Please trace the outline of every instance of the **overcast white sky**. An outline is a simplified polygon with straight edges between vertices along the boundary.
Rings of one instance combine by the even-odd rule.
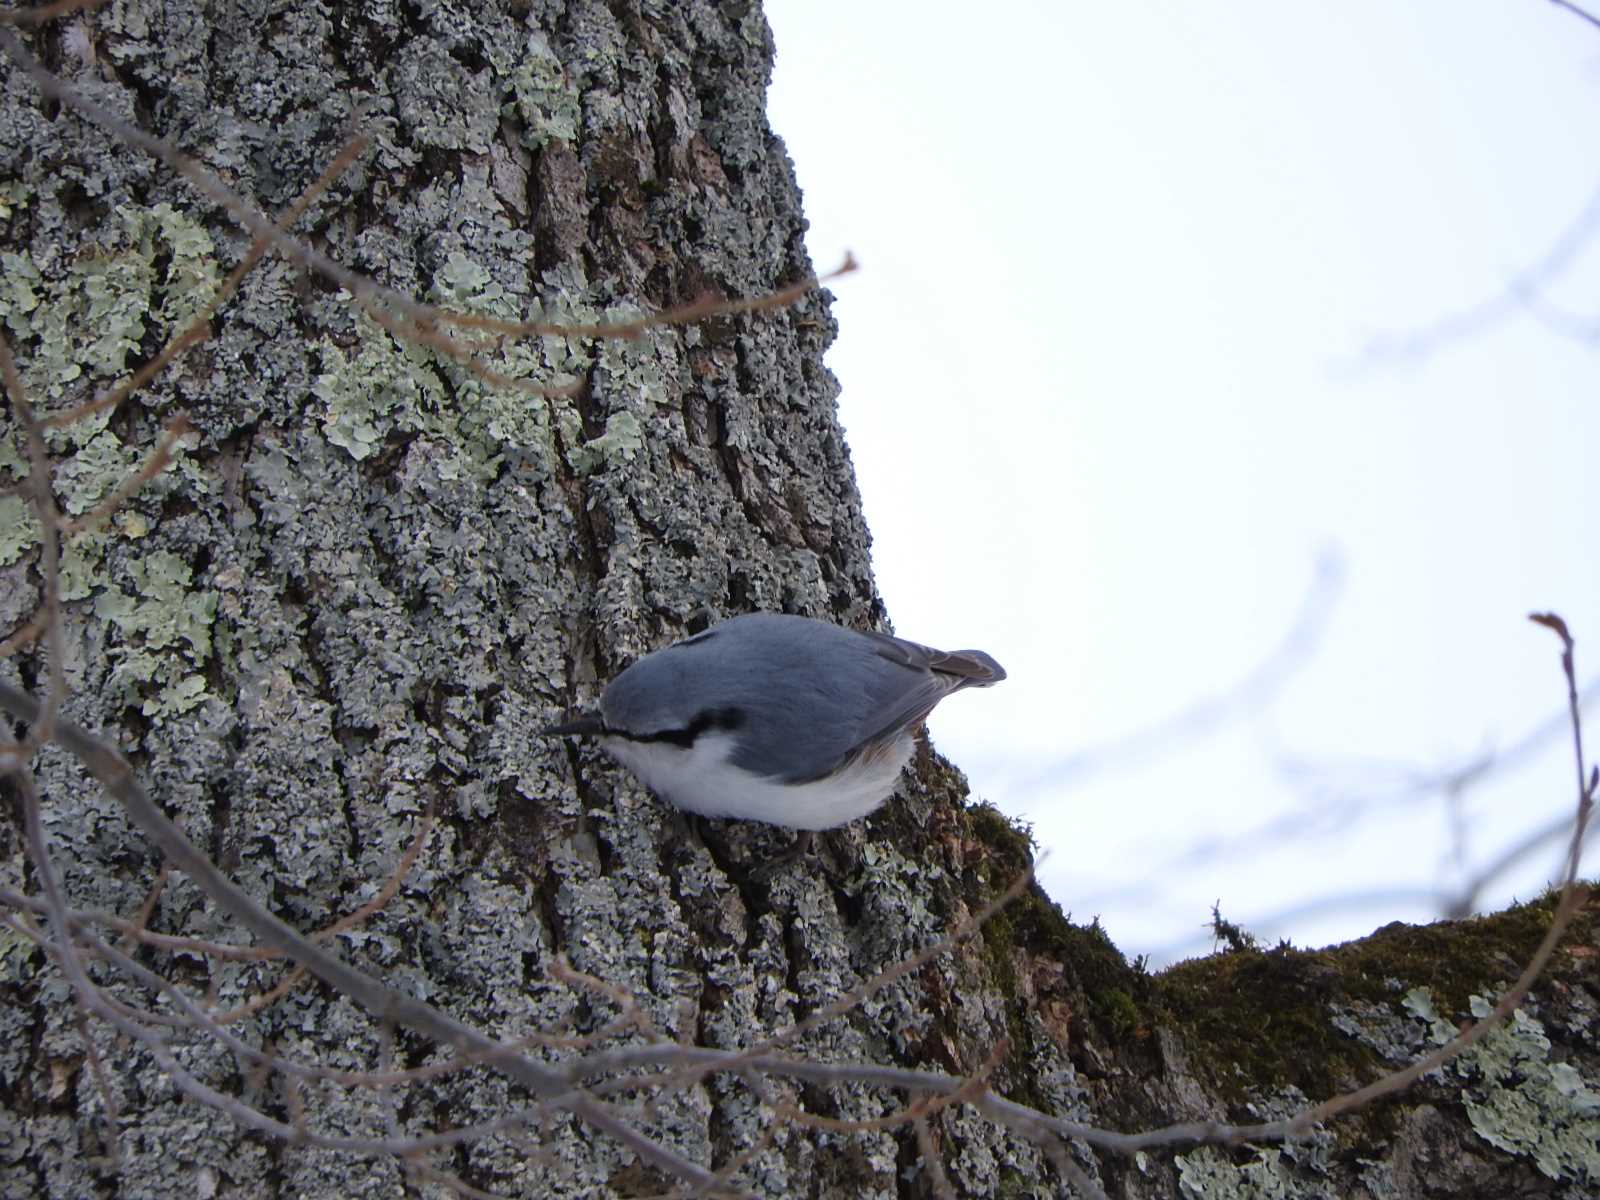
[[[1557,641],[1524,620],[1530,609],[1559,610],[1578,636],[1580,672],[1600,673],[1600,396],[1600,242],[1562,236],[1600,214],[1600,30],[1543,0],[1285,3],[856,3],[768,0],[779,53],[769,111],[797,166],[820,270],[854,250],[864,271],[834,285],[842,335],[829,355],[874,541],[875,569],[898,633],[937,645],[988,649],[1012,674],[1000,688],[953,698],[932,720],[936,745],[969,772],[975,793],[1030,821],[1049,855],[1042,882],[1077,920],[1098,914],[1123,950],[1162,958],[1203,951],[1210,904],[1261,934],[1314,945],[1437,913],[1434,897],[1574,801],[1567,739],[1446,804],[1416,779],[1510,744],[1561,708]],[[1162,737],[1110,757],[1081,758],[1234,687],[1268,660],[1298,622],[1319,631],[1273,705],[1197,739]],[[1489,904],[1533,893],[1554,871],[1550,848],[1493,888]]]

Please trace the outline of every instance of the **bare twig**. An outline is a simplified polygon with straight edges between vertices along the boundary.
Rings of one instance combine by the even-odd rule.
[[[783,307],[825,281],[857,269],[852,255],[839,268],[820,279],[814,274],[768,296],[722,301],[706,298],[643,317],[615,322],[571,326],[544,322],[508,322],[493,318],[459,313],[422,303],[343,266],[269,220],[203,166],[167,140],[156,137],[98,105],[42,67],[11,30],[0,25],[0,48],[26,73],[43,94],[71,108],[127,145],[144,151],[187,179],[201,194],[226,210],[236,223],[289,260],[338,284],[375,317],[381,309],[400,313],[410,324],[403,336],[438,347],[436,327],[442,325],[519,336],[567,336],[632,339],[650,328]],[[522,387],[524,383],[488,372],[500,384]]]
[[[184,415],[178,414],[168,421],[162,438],[142,468],[132,475],[91,511],[76,519],[61,523],[61,533],[68,537],[82,532],[107,518],[147,483],[161,473],[171,461],[173,448],[180,439],[191,432],[192,428]]]
[[[1556,237],[1538,260],[1518,271],[1502,290],[1456,312],[1446,313],[1424,326],[1410,331],[1373,337],[1355,360],[1342,366],[1352,374],[1395,362],[1423,360],[1449,345],[1479,334],[1520,311],[1530,308],[1556,279],[1569,270],[1600,228],[1600,188],[1592,193],[1571,223]],[[1550,1],[1577,13],[1576,7],[1553,0]]]
[[[444,1044],[480,1053],[499,1071],[616,1140],[648,1162],[686,1182],[704,1187],[716,1182],[713,1174],[629,1125],[592,1097],[568,1090],[560,1074],[521,1056],[503,1055],[493,1039],[422,1001],[399,993],[353,967],[265,910],[202,854],[148,797],[119,753],[70,723],[58,720],[54,739],[80,760],[160,849],[225,911],[264,942],[278,948],[323,981],[365,1008],[375,1018],[407,1026]],[[43,710],[36,700],[8,684],[0,683],[0,705],[23,721],[35,722]],[[65,903],[54,897],[63,925],[59,936],[66,940]],[[76,959],[64,943],[63,963],[76,967]]]
[[[1113,770],[1141,768],[1241,718],[1256,714],[1277,698],[1311,658],[1320,643],[1342,586],[1343,566],[1337,553],[1326,548],[1318,557],[1309,584],[1292,621],[1276,645],[1249,672],[1231,686],[1196,699],[1179,710],[1144,727],[1066,755],[1017,779],[1013,789],[1026,797],[1048,789],[1079,785],[1085,779]]]
[[[258,236],[250,245],[241,261],[225,279],[211,298],[193,317],[186,327],[126,382],[74,408],[53,415],[41,423],[47,427],[62,427],[119,404],[130,395],[145,386],[188,349],[209,338],[209,322],[236,293],[246,276],[260,261],[271,246],[271,240]],[[324,171],[310,184],[279,218],[274,229],[286,235],[308,208],[364,151],[370,141],[364,134],[357,134],[350,138]]]
[[[938,1200],[956,1200],[956,1195],[944,1171],[939,1148],[936,1144],[926,1118],[919,1115],[912,1120],[921,1159],[921,1166],[928,1179],[930,1190]]]
[[[108,0],[55,0],[57,2],[35,8],[12,8],[0,10],[0,23],[28,27],[43,25],[57,18],[83,10],[93,9],[105,4]]]
[[[1590,13],[1570,0],[1549,0],[1557,7],[1563,9],[1596,27],[1600,29],[1600,18]]]
[[[44,581],[43,617],[48,663],[48,683],[44,705],[25,742],[9,749],[19,762],[26,760],[36,748],[52,740],[57,711],[65,699],[64,654],[60,622],[59,589],[61,516],[51,488],[49,460],[41,428],[25,390],[7,339],[0,329],[0,375],[23,430],[29,467],[25,488],[40,523],[41,571]],[[0,37],[11,36],[10,31],[0,28]]]
[[[40,635],[44,633],[48,624],[47,617],[42,613],[38,613],[15,632],[0,643],[0,658],[9,657],[36,641]]]
[[[926,1094],[905,1108],[881,1117],[849,1119],[827,1117],[807,1112],[792,1104],[777,1104],[772,1107],[778,1115],[795,1122],[834,1132],[872,1132],[888,1130],[935,1115],[952,1104],[976,1102],[989,1092],[988,1082],[1010,1048],[1004,1038],[997,1040],[988,1057],[978,1070],[966,1077],[961,1086],[952,1091]]]

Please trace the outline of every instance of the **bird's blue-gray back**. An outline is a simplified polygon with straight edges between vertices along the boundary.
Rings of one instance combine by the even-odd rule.
[[[734,764],[792,783],[825,776],[865,744],[886,738],[926,716],[941,699],[961,687],[998,681],[1005,675],[994,660],[976,652],[943,653],[882,634],[863,635],[840,627],[777,614],[749,614],[637,662],[615,680],[605,696],[606,722],[636,735],[685,730],[698,720],[702,726],[739,729]],[[704,692],[706,679],[718,681],[715,696]],[[759,722],[740,723],[751,711],[763,714]]]

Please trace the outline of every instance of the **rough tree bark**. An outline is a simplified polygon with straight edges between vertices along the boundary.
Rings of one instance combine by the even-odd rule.
[[[363,968],[500,1037],[607,1019],[545,974],[553,956],[630,991],[672,1037],[736,1048],[819,1008],[979,908],[1030,861],[1027,837],[968,797],[959,772],[924,754],[903,799],[822,843],[820,868],[752,873],[788,843],[784,833],[738,823],[691,829],[609,764],[535,732],[636,655],[732,612],[777,608],[864,627],[885,621],[824,352],[834,332],[825,296],[622,341],[553,336],[508,347],[496,361],[507,373],[582,381],[574,396],[542,397],[492,387],[429,350],[394,340],[324,281],[269,258],[212,326],[213,337],[117,412],[55,436],[56,491],[71,513],[91,508],[140,460],[169,413],[188,412],[198,443],[99,532],[72,540],[64,573],[69,718],[113,737],[168,812],[254,894],[297,927],[316,929],[370,897],[433,804],[440,824],[397,897],[338,947]],[[287,206],[357,127],[375,144],[313,211],[311,242],[402,292],[469,310],[581,323],[718,295],[756,297],[807,275],[800,196],[763,109],[772,38],[755,3],[436,0],[422,4],[116,0],[25,36],[34,53],[87,96],[182,146],[267,213]],[[1032,890],[956,953],[924,967],[804,1042],[810,1056],[973,1072],[1005,1041],[994,1089],[1055,1114],[1131,1131],[1182,1119],[1258,1119],[1354,1085],[1415,1054],[1506,978],[1537,939],[1548,904],[1465,926],[1387,930],[1334,954],[1240,951],[1151,978]],[[1482,1056],[1293,1148],[1155,1149],[1137,1159],[1074,1149],[1111,1196],[1574,1196],[1598,1190],[1595,929],[1587,914],[1518,1024]],[[249,240],[185,182],[40,93],[10,60],[0,62],[0,314],[38,403],[64,408],[155,352]],[[121,1112],[115,1162],[66,984],[30,942],[0,932],[0,1191],[9,1196],[393,1196],[408,1186],[397,1163],[284,1144],[181,1097],[147,1054],[90,1025]],[[134,913],[150,889],[160,858],[76,763],[52,750],[40,762],[48,826],[71,894],[81,906]],[[909,1127],[850,1134],[784,1126],[738,1181],[763,1196],[923,1196],[932,1186]],[[514,1196],[650,1195],[674,1183],[570,1120],[537,1131],[545,1156],[489,1136],[458,1150],[448,1166],[473,1187]],[[946,1176],[959,1196],[1060,1195],[1065,1188],[1038,1148],[958,1105],[933,1122]],[[758,1139],[772,1120],[739,1082],[716,1078],[664,1099],[649,1128],[689,1159],[718,1166]],[[377,1062],[378,1030],[346,1001],[307,984],[242,1026],[279,1049],[361,1069]],[[517,1093],[483,1070],[417,1086],[396,1119],[410,1133],[493,1119]],[[42,595],[38,544],[15,499],[0,514],[0,633],[27,619]],[[196,959],[167,968],[226,1008],[279,979],[279,966]],[[155,928],[233,941],[237,932],[179,875],[160,894]],[[307,1108],[325,1129],[383,1128],[377,1094],[312,1091]],[[870,1118],[905,1103],[892,1093],[815,1087],[797,1098],[816,1113]],[[0,828],[6,885],[32,887],[16,822]],[[230,1057],[215,1048],[187,1066],[250,1095]],[[42,659],[23,653],[0,670],[37,690]],[[420,1066],[439,1051],[400,1038],[401,1062]],[[0,471],[22,472],[9,425]]]

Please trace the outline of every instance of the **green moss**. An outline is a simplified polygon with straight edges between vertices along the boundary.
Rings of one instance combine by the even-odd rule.
[[[1037,847],[1029,827],[1023,823],[1014,821],[988,802],[977,802],[965,809],[970,835],[983,844],[989,853],[987,857],[1000,874],[1005,875],[1007,883],[1017,875],[1032,868]]]
[[[1098,992],[1107,995],[1107,1012],[1127,1009],[1110,994],[1119,991],[1130,1003],[1141,976],[1132,969],[1097,919],[1086,926],[1076,925],[1035,883],[994,916],[985,927],[985,941],[997,947],[991,954],[1018,948],[1068,962],[1091,995]],[[978,803],[966,808],[970,835],[986,849],[986,881],[996,889],[1007,887],[1018,875],[1032,868],[1036,846],[1029,826],[1013,821],[988,803]]]
[[[1488,1012],[1488,999],[1529,956],[1550,925],[1554,896],[1486,918],[1425,926],[1390,925],[1359,941],[1315,951],[1261,948],[1242,935],[1239,949],[1176,965],[1154,978],[1127,964],[1098,923],[1077,927],[1036,889],[1030,889],[985,925],[982,944],[986,970],[1007,1001],[1006,1020],[1014,1051],[1006,1066],[1008,1088],[1028,1103],[1029,1026],[1021,973],[1046,958],[1061,963],[1087,1003],[1085,1036],[1125,1050],[1137,1048],[1142,1035],[1160,1025],[1175,1027],[1193,1070],[1242,1120],[1262,1120],[1264,1097],[1294,1096],[1294,1108],[1368,1082],[1424,1047],[1422,1034],[1400,1013],[1409,1010],[1437,1043],[1455,1030],[1414,997],[1403,1011],[1403,990],[1425,980],[1452,999],[1445,1011]],[[1524,1014],[1449,1069],[1478,1136],[1505,1151],[1530,1158],[1550,1178],[1593,1182],[1600,1170],[1600,1099],[1568,1064],[1550,1061],[1550,1044],[1539,1024]],[[1391,1135],[1399,1110],[1395,1104],[1377,1104],[1339,1123],[1307,1143],[1230,1152],[1207,1147],[1175,1160],[1187,1198],[1326,1196],[1326,1156],[1341,1147],[1360,1147]],[[967,810],[969,841],[982,850],[978,872],[992,895],[1032,860],[1029,833],[982,805]],[[1594,918],[1584,912],[1568,936],[1575,943],[1594,938]],[[1559,954],[1545,981],[1559,984],[1565,961]]]
[[[1516,972],[1512,965],[1526,962],[1548,930],[1555,910],[1556,896],[1552,894],[1484,918],[1413,926],[1393,922],[1364,939],[1319,952],[1331,964],[1336,965],[1352,997],[1383,1002],[1393,999],[1387,980],[1399,980],[1409,985],[1426,981],[1447,1011],[1465,1010],[1471,995]],[[1581,936],[1577,929],[1586,923],[1581,916],[1569,937]]]
[[[1077,925],[1034,883],[984,925],[980,943],[989,980],[1004,998],[1010,1054],[1007,1064],[1008,1092],[1023,1102],[1049,1106],[1052,1100],[1036,1090],[1034,1064],[1041,1013],[1053,1011],[1050,1033],[1064,1048],[1084,1039],[1106,1047],[1135,1041],[1152,1028],[1148,976],[1129,965],[1097,920],[1086,926]],[[984,803],[966,809],[970,847],[979,851],[974,871],[991,897],[1032,865],[1034,848],[1031,832]],[[1070,1035],[1058,1022],[1068,1019],[1073,1027]],[[1021,970],[1033,974],[1027,981],[1018,976]]]
[[[1156,977],[1158,1003],[1167,1019],[1182,1027],[1194,1067],[1232,1104],[1242,1106],[1257,1089],[1289,1084],[1318,1100],[1334,1093],[1342,1082],[1377,1069],[1377,1055],[1338,1031],[1330,1021],[1329,1005],[1337,981],[1334,973],[1316,954],[1282,949],[1233,951],[1178,965]]]
[[[1420,926],[1392,924],[1359,941],[1315,951],[1288,949],[1234,951],[1178,964],[1155,977],[1154,1001],[1165,1018],[1181,1028],[1195,1068],[1231,1103],[1241,1106],[1262,1089],[1292,1084],[1317,1101],[1377,1076],[1384,1068],[1381,1041],[1350,1036],[1348,1020],[1335,1023],[1335,1013],[1365,1005],[1392,1009],[1402,988],[1426,981],[1450,1012],[1466,1008],[1473,994],[1493,991],[1528,958],[1549,925],[1555,900],[1550,897],[1485,918]],[[1592,922],[1581,916],[1569,938],[1584,939]],[[1381,1123],[1387,1119],[1381,1105],[1361,1118]]]
[[[1139,1027],[1141,1016],[1139,1008],[1127,991],[1117,988],[1110,988],[1098,997],[1096,1014],[1100,1022],[1107,1027],[1114,1040],[1120,1041],[1134,1034]]]

